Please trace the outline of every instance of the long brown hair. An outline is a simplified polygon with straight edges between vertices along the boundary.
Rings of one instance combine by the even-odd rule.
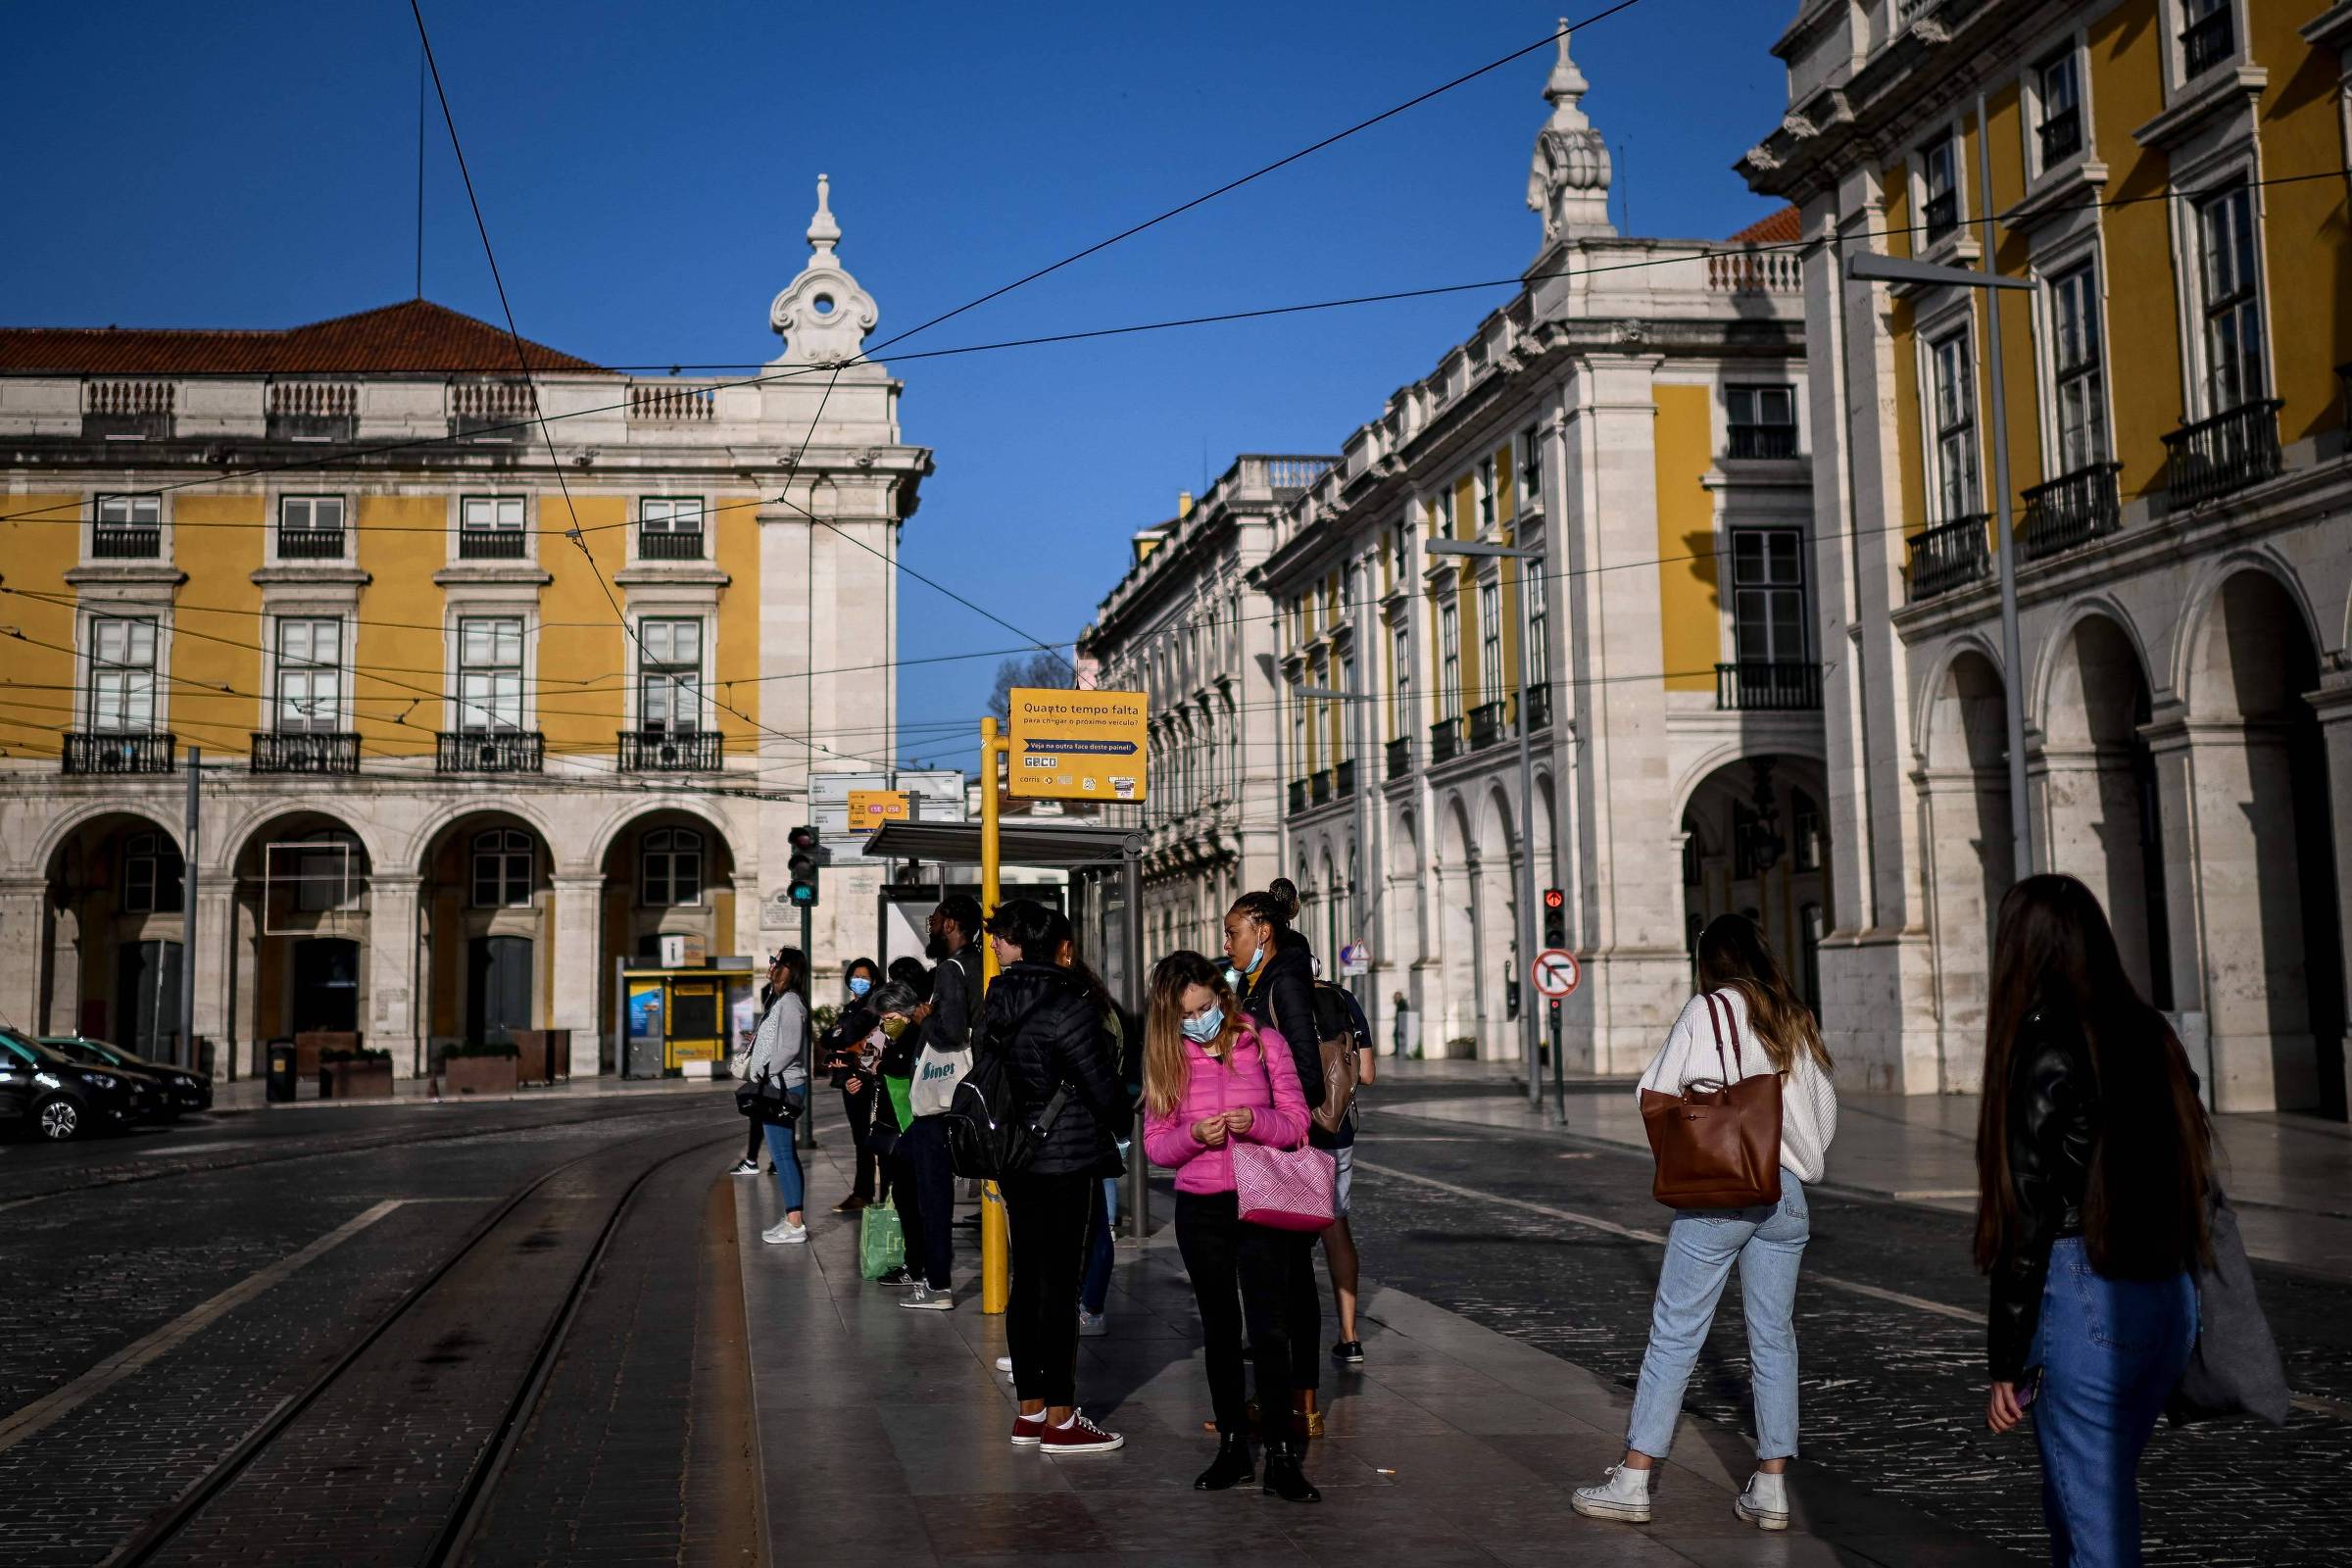
[[[1146,1105],[1153,1113],[1164,1114],[1181,1103],[1189,1084],[1190,1060],[1185,1050],[1183,996],[1193,986],[1202,986],[1214,992],[1225,1018],[1218,1038],[1201,1049],[1227,1063],[1246,1019],[1222,967],[1197,952],[1179,949],[1159,961],[1152,971],[1146,1031]]]
[[[2101,1275],[2118,1278],[2166,1277],[2209,1257],[2205,1199],[2211,1180],[2210,1127],[2183,1051],[2163,1015],[2142,999],[2124,967],[2108,919],[2094,894],[2073,877],[2044,873],[2016,882],[2001,903],[1994,942],[1978,1141],[1980,1191],[1975,1255],[1979,1268],[1994,1267],[2024,1219],[2010,1162],[2011,1103],[2021,1041],[2032,1018],[2040,1029],[2078,1033],[2085,1044],[2096,1096],[2082,1223],[2088,1260]]]
[[[1833,1065],[1812,1011],[1798,996],[1754,921],[1741,913],[1727,913],[1710,922],[1701,933],[1695,953],[1702,991],[1732,990],[1745,1002],[1749,1022],[1776,1071],[1785,1076],[1792,1070],[1800,1053],[1810,1056],[1825,1073]]]

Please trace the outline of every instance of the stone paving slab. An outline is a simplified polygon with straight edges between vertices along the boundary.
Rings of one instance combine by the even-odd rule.
[[[1737,1520],[1731,1502],[1752,1465],[1752,1447],[1732,1429],[1687,1416],[1657,1484],[1654,1523],[1633,1528],[1576,1517],[1567,1500],[1620,1453],[1628,1395],[1588,1370],[1399,1291],[1366,1286],[1366,1368],[1325,1375],[1329,1436],[1310,1446],[1309,1472],[1326,1496],[1320,1507],[1283,1506],[1254,1491],[1204,1496],[1190,1488],[1210,1447],[1199,1425],[1208,1405],[1191,1291],[1165,1230],[1140,1248],[1122,1246],[1109,1307],[1111,1334],[1081,1342],[1080,1400],[1129,1441],[1118,1453],[1056,1460],[1007,1444],[1014,1398],[992,1360],[1004,1350],[1003,1319],[979,1313],[970,1251],[959,1245],[955,1313],[909,1312],[857,1275],[855,1218],[816,1210],[808,1246],[765,1246],[757,1233],[777,1216],[775,1187],[766,1177],[735,1185],[754,1394],[774,1558],[838,1563],[1249,1562],[1444,1565],[1555,1562],[1566,1556],[1591,1564],[1991,1564],[2016,1560],[1919,1512],[1873,1495],[1800,1461],[1795,1473],[1798,1529],[1770,1537]],[[812,1202],[844,1179],[830,1147],[811,1172]]]

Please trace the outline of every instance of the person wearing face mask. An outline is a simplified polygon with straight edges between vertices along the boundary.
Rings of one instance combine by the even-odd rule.
[[[908,1269],[918,1276],[901,1305],[917,1310],[948,1311],[956,1307],[951,1275],[956,1183],[941,1116],[911,1116],[909,1106],[900,1105],[891,1180],[905,1234]],[[977,901],[966,895],[950,895],[930,915],[928,952],[938,961],[931,973],[929,997],[907,1015],[915,1026],[901,1037],[908,1076],[924,1049],[950,1056],[965,1048],[979,1014],[982,995],[980,956],[974,944],[981,934],[982,920]]]
[[[1288,1042],[1250,1017],[1215,964],[1196,952],[1180,951],[1161,960],[1152,971],[1146,1034],[1146,1150],[1152,1162],[1175,1170],[1177,1240],[1200,1309],[1219,1442],[1215,1457],[1195,1483],[1199,1491],[1226,1490],[1253,1479],[1243,1367],[1244,1325],[1253,1351],[1266,1455],[1265,1492],[1292,1501],[1317,1501],[1320,1494],[1302,1473],[1303,1442],[1285,1415],[1292,1392],[1293,1362],[1286,1320],[1296,1247],[1290,1234],[1241,1220],[1230,1149],[1237,1141],[1289,1149],[1302,1140],[1310,1120]]]
[[[845,1000],[839,1016],[818,1045],[833,1083],[841,1092],[856,1152],[853,1191],[835,1207],[836,1212],[856,1212],[875,1200],[877,1163],[867,1149],[877,1091],[874,1064],[880,1054],[878,1017],[870,1000],[880,976],[872,959],[858,956],[844,967]]]

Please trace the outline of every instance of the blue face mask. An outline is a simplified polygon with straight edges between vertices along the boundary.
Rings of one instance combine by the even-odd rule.
[[[1208,1009],[1197,1016],[1184,1019],[1181,1026],[1185,1037],[1198,1044],[1205,1045],[1217,1039],[1223,1029],[1224,1015],[1221,1006],[1213,1004]]]
[[[1246,976],[1255,974],[1264,961],[1265,950],[1262,944],[1253,950],[1252,955],[1248,964],[1243,968],[1242,973]]]
[[[871,990],[872,984],[870,978],[860,975],[852,977],[848,981],[848,991],[853,999],[864,999]]]

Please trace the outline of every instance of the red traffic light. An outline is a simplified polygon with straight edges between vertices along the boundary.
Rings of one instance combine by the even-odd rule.
[[[1548,888],[1543,892],[1543,904],[1544,908],[1554,910],[1563,908],[1565,904],[1564,890],[1556,888]]]
[[[792,828],[788,835],[788,844],[793,850],[803,852],[813,850],[818,844],[818,834],[813,826],[803,825]]]

